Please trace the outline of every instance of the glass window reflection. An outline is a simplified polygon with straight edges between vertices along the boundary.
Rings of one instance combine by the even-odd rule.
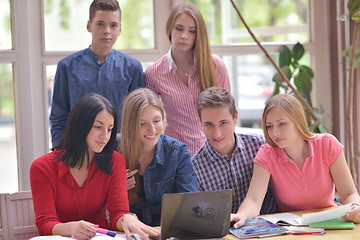
[[[273,1],[263,0],[234,0],[235,4],[245,20],[259,41],[264,42],[304,42],[310,40],[309,19],[308,20],[309,10],[309,0],[277,0]],[[233,44],[254,42],[238,16],[230,1],[216,0],[189,0],[198,6],[203,15],[206,22],[210,40],[212,44]]]

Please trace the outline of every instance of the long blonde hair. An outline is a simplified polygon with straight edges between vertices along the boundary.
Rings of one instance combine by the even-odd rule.
[[[205,23],[201,13],[197,7],[193,4],[189,3],[184,3],[176,6],[172,11],[167,21],[166,28],[166,32],[168,36],[170,43],[171,41],[171,33],[174,27],[175,22],[178,16],[182,14],[186,14],[192,17],[196,24],[197,31],[195,43],[193,47],[194,51],[197,70],[200,81],[199,86],[201,91],[213,86],[219,86],[217,78],[215,73],[216,65],[213,59],[209,43],[207,31]]]
[[[272,146],[277,147],[277,145],[270,137],[266,128],[266,118],[268,113],[271,109],[276,107],[285,113],[294,124],[300,135],[304,140],[308,140],[313,138],[317,135],[310,131],[308,125],[305,115],[304,109],[299,100],[290,94],[284,93],[286,94],[279,94],[272,97],[267,102],[263,112],[262,119],[262,125],[265,138],[268,144]]]
[[[130,93],[126,98],[123,104],[122,116],[121,129],[121,135],[120,144],[118,150],[123,156],[126,162],[127,168],[131,171],[137,168],[139,161],[141,150],[141,144],[139,139],[140,121],[141,114],[146,107],[150,105],[157,107],[160,110],[164,123],[166,118],[165,112],[163,104],[156,94],[152,90],[145,88],[139,88]],[[135,188],[128,191],[129,199],[130,204],[137,202],[138,196],[140,189],[139,183]],[[136,182],[138,182],[138,174],[135,175]]]

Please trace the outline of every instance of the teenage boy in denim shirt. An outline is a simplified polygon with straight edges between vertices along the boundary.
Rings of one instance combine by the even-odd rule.
[[[245,197],[251,180],[253,168],[253,161],[260,147],[264,143],[264,139],[261,135],[251,134],[238,134],[234,133],[238,118],[238,113],[235,107],[235,102],[233,96],[223,88],[216,87],[212,87],[203,91],[200,95],[198,101],[198,113],[200,117],[202,127],[207,139],[202,148],[191,158],[193,167],[199,184],[200,191],[207,191],[227,189],[232,189],[233,197],[232,213],[237,212],[238,208]],[[269,188],[261,210],[261,214],[265,214],[278,212],[277,205],[270,188]]]
[[[52,142],[53,148],[57,147],[64,131],[66,121],[69,113],[78,99],[89,93],[97,93],[107,98],[113,105],[116,110],[119,122],[121,118],[121,104],[125,96],[134,89],[145,86],[142,66],[139,61],[118,51],[112,49],[121,31],[121,10],[119,4],[116,0],[94,0],[90,6],[89,13],[89,19],[87,25],[87,29],[92,35],[92,42],[90,47],[75,53],[61,60],[58,64],[55,77],[53,97],[51,109],[50,119]],[[117,128],[118,133],[120,128]]]

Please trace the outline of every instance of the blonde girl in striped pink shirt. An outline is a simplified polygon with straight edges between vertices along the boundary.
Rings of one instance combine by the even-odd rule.
[[[176,6],[171,13],[167,22],[166,29],[171,45],[169,52],[147,68],[145,74],[146,86],[151,89],[160,96],[164,104],[167,115],[168,123],[165,132],[168,135],[177,139],[186,144],[191,155],[195,154],[198,149],[204,144],[206,138],[202,130],[199,117],[197,113],[197,102],[200,92],[212,86],[218,86],[230,91],[230,83],[226,67],[223,61],[217,56],[211,53],[206,27],[202,16],[196,5],[189,3],[184,3]]]

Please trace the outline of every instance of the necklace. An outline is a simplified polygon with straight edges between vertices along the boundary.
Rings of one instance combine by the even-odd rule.
[[[85,186],[82,190],[84,191],[83,196],[84,194],[83,203],[83,208],[81,213],[80,209],[79,204],[76,196],[75,189],[73,181],[73,177],[71,177],[72,188],[74,197],[76,204],[76,205],[80,219],[80,220],[84,220],[85,213],[85,209],[86,197],[87,189]]]
[[[190,75],[190,73],[189,72],[184,70],[183,68],[179,66],[179,68],[183,73],[185,77],[189,77]]]

